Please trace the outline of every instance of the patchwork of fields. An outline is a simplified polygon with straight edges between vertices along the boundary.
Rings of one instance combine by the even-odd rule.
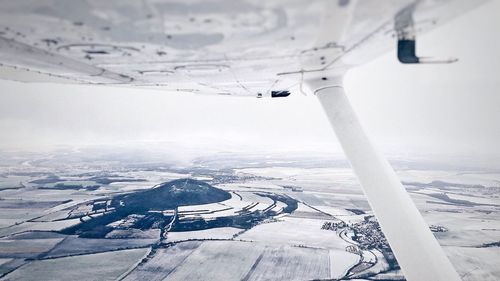
[[[219,164],[210,161],[213,168],[201,161],[189,168],[166,167],[149,164],[129,166],[118,161],[106,164],[106,172],[102,171],[103,163],[84,162],[60,167],[61,156],[55,155],[39,161],[23,161],[21,165],[0,166],[0,280],[289,280],[336,280],[345,278],[361,280],[404,280],[399,266],[350,169],[343,167],[301,167],[298,161],[280,162],[280,166],[261,161],[229,168],[222,158]],[[464,280],[499,280],[500,272],[496,264],[500,257],[498,249],[500,225],[500,174],[451,171],[406,170],[399,173],[417,205]]]

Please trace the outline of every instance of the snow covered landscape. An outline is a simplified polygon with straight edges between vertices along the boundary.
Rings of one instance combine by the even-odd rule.
[[[0,172],[0,280],[320,280],[405,280],[401,270],[353,174],[345,161],[327,158],[294,158],[281,155],[244,155],[222,154],[208,159],[201,157],[187,164],[144,156],[134,162],[126,155],[97,150],[89,151],[85,149],[32,154],[2,154]],[[463,280],[499,280],[500,274],[497,264],[500,256],[499,244],[500,218],[500,171],[454,167],[425,169],[425,163],[395,162],[395,166],[408,191]]]

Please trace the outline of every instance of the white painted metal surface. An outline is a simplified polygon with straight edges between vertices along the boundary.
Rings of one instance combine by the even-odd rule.
[[[320,0],[275,0],[271,1],[229,0],[148,0],[69,1],[65,0],[0,0],[0,79],[28,82],[47,82],[83,84],[116,85],[130,87],[151,88],[171,92],[260,97],[271,97],[273,91],[293,91],[297,79],[289,79],[291,75],[316,71],[335,71],[368,62],[396,46],[394,17],[401,11],[414,4],[414,0],[343,1]],[[422,0],[415,10],[414,28],[417,32],[430,30],[452,18],[479,5],[485,0]]]
[[[355,113],[348,100],[340,81],[336,79],[327,86],[312,82],[310,86],[316,86],[316,95],[321,103],[336,134],[355,172],[373,210],[407,280],[412,281],[449,281],[460,280],[459,276],[445,254],[387,160],[376,150],[365,133]]]

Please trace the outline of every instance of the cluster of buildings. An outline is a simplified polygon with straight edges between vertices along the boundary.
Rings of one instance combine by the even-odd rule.
[[[364,220],[355,224],[351,225],[353,232],[352,240],[356,241],[361,249],[378,249],[382,251],[391,251],[390,247],[380,227],[379,223],[375,220],[373,216],[366,216]]]
[[[325,230],[329,230],[336,231],[343,228],[348,227],[348,226],[345,222],[341,221],[337,222],[329,221],[325,222],[324,222],[321,228],[321,229]]]

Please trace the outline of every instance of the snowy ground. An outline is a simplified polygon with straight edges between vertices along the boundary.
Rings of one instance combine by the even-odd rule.
[[[129,166],[128,162],[112,161],[71,161],[70,156],[53,155],[39,160],[14,160],[10,166],[0,166],[0,280],[165,280],[295,280],[353,278],[364,280],[402,280],[402,273],[385,257],[381,249],[366,249],[353,237],[354,225],[360,225],[373,214],[351,170],[345,167],[314,166],[300,167],[301,161],[280,161],[274,166],[264,160],[259,168],[259,162],[253,158],[251,168],[245,168],[245,163],[229,169],[222,158],[213,163],[214,167],[201,162],[188,168],[156,163]],[[435,169],[429,170],[405,167],[398,173],[428,224],[442,229],[435,235],[464,281],[500,280],[500,270],[497,265],[500,258],[500,173],[496,171]],[[180,178],[193,178],[204,181],[230,193],[232,198],[217,203],[183,206],[175,210],[164,210],[164,214],[175,214],[180,220],[197,219],[208,221],[223,217],[227,225],[193,231],[171,231],[170,226],[151,226],[140,228],[117,228],[100,238],[64,234],[65,230],[84,221],[99,218],[107,209],[100,213],[95,210],[94,202],[107,202],[114,196],[153,188],[161,183]],[[275,214],[246,229],[231,224],[232,217],[251,212],[265,212],[271,210]],[[286,203],[272,199],[262,194],[288,196],[299,203],[292,213],[283,213]],[[324,229],[324,223],[347,224],[337,229]],[[103,222],[102,228],[120,225],[116,222]]]

